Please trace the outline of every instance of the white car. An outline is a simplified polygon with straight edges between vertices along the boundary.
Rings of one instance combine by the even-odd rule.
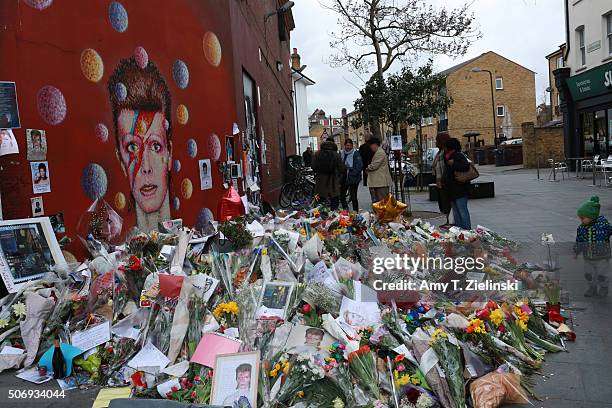
[[[514,138],[516,139],[512,139],[506,140],[500,143],[501,146],[514,145],[522,145],[522,138]]]

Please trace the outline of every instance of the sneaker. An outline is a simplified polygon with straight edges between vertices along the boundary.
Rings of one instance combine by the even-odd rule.
[[[586,292],[584,294],[585,297],[592,297],[596,295],[597,295],[597,288],[594,286],[590,286]]]
[[[602,298],[606,298],[608,295],[608,287],[600,287],[598,294],[598,297]]]

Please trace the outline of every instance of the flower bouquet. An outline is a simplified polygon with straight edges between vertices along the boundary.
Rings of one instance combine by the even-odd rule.
[[[223,328],[236,327],[237,325],[237,320],[240,309],[237,303],[233,301],[229,302],[221,303],[217,305],[213,311],[213,315],[219,320]]]
[[[447,333],[441,329],[436,329],[432,335],[430,344],[436,353],[441,367],[445,374],[451,393],[454,402],[457,408],[466,408],[465,387],[463,373],[463,367],[461,357],[461,350],[459,346],[451,342]]]
[[[315,359],[313,355],[307,354],[300,354],[288,360],[282,360],[273,367],[270,376],[275,377],[282,371],[284,376],[282,385],[278,393],[273,400],[271,405],[280,404],[292,405],[296,398],[300,398],[299,392],[301,391],[301,396],[304,396],[302,389],[323,378],[325,373],[324,369]]]
[[[349,366],[351,374],[362,384],[369,389],[371,393],[376,399],[380,399],[381,397],[380,389],[378,383],[378,373],[376,363],[376,355],[371,351],[370,347],[366,345],[361,347],[356,351],[350,353],[348,357]]]

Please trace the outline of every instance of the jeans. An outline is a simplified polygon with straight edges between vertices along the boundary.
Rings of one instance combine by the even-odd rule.
[[[466,230],[471,230],[471,221],[469,212],[468,207],[468,197],[464,196],[455,199],[451,201],[452,210],[453,214],[454,225]]]
[[[610,263],[609,259],[598,259],[596,260],[584,259],[585,278],[590,287],[598,288],[598,286],[606,289],[609,285]]]
[[[351,203],[352,201],[353,209],[356,213],[359,209],[358,202],[358,197],[357,195],[359,184],[355,184],[353,185],[343,185],[340,198],[343,209],[348,210],[348,204],[346,198],[346,193],[348,189]]]

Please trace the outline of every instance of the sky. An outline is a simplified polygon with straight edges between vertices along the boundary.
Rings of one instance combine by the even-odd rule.
[[[434,63],[436,70],[440,71],[488,51],[494,51],[536,72],[536,100],[539,104],[544,98],[545,90],[548,86],[548,72],[546,56],[557,49],[565,40],[564,17],[564,8],[562,0],[472,0],[471,10],[475,15],[476,26],[482,34],[481,38],[474,42],[465,55],[455,59],[445,56],[434,57]],[[308,109],[311,113],[317,108],[322,108],[328,115],[339,116],[342,108],[346,107],[350,113],[354,108],[353,104],[369,75],[354,75],[348,67],[332,68],[327,62],[332,52],[329,46],[332,31],[337,28],[337,14],[322,7],[321,3],[330,0],[294,0],[293,13],[296,25],[291,37],[291,48],[298,48],[302,65],[308,65],[303,73],[317,83],[308,88]],[[429,0],[431,4],[454,8],[464,4],[466,0]],[[401,68],[401,62],[395,62],[393,72]]]

